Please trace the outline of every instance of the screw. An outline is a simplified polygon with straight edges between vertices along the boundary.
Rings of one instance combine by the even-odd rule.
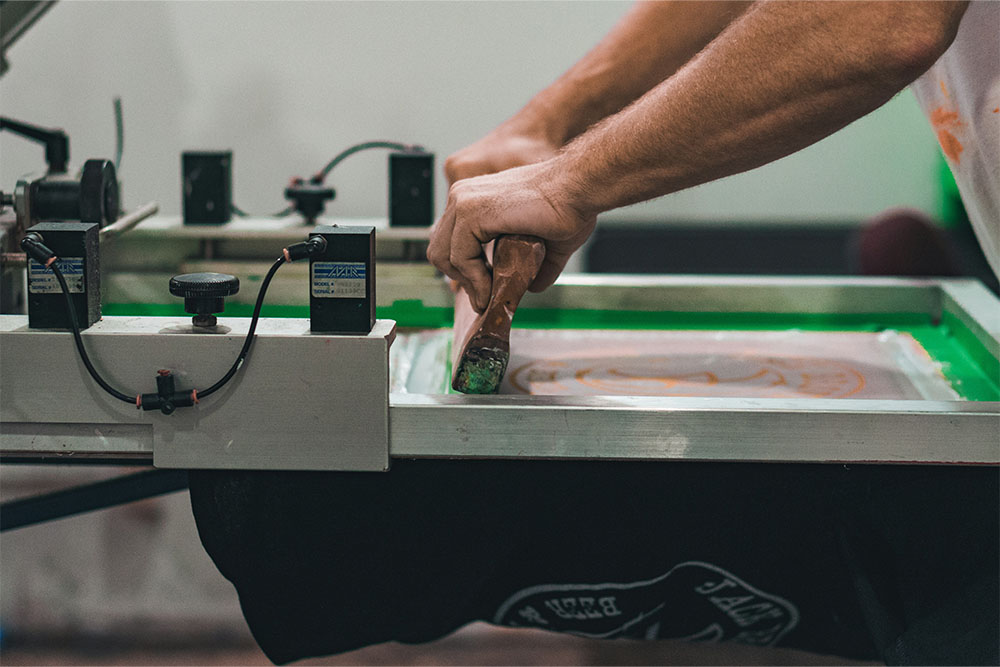
[[[217,319],[215,315],[208,314],[208,315],[199,314],[192,317],[192,322],[195,327],[211,328],[217,326]]]

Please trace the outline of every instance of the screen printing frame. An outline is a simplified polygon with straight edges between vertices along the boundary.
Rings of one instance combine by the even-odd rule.
[[[504,396],[393,393],[388,396],[389,458],[472,458],[867,463],[1000,464],[1000,402],[903,400]],[[1000,301],[976,281],[851,278],[779,278],[651,276],[567,275],[545,293],[528,295],[521,308],[546,309],[737,314],[801,317],[924,314],[930,322],[952,321],[991,361],[991,374],[1000,355]],[[109,448],[111,430],[99,438],[77,437],[67,447],[26,450],[3,443],[0,453],[5,459],[65,462],[67,458],[149,461],[154,455],[147,443],[132,443],[126,433]],[[390,307],[417,292],[421,295],[420,307],[448,307],[451,295],[439,280],[408,281],[406,296],[381,290],[379,304]],[[330,469],[330,453],[325,452],[323,469]],[[340,469],[371,470],[375,468],[336,466]],[[317,469],[307,463],[300,469]]]
[[[515,396],[472,396],[393,393],[390,398],[391,456],[409,458],[505,458],[873,463],[1000,464],[1000,402],[905,400]],[[544,293],[527,295],[520,308],[765,315],[777,320],[878,318],[890,314],[926,315],[929,322],[951,321],[991,362],[988,372],[996,377],[996,360],[1000,358],[1000,301],[977,281],[862,278],[827,278],[578,275],[565,277]]]

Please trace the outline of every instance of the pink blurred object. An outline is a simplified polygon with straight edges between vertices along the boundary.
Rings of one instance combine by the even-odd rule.
[[[886,211],[868,221],[858,234],[855,245],[858,272],[863,275],[902,276],[914,277],[925,276],[961,276],[956,252],[945,233],[925,214],[919,210],[907,208],[895,208]]]

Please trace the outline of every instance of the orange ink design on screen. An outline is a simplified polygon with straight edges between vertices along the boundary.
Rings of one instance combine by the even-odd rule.
[[[516,330],[512,330],[510,364],[499,393],[541,395],[821,399],[912,399],[932,395],[950,399],[954,395],[940,369],[935,369],[929,355],[911,335],[888,330],[877,332],[748,331]],[[919,383],[911,375],[919,374]]]
[[[510,385],[523,394],[594,393],[605,395],[694,397],[699,396],[738,396],[750,390],[753,396],[780,398],[845,398],[861,392],[867,384],[864,375],[854,367],[838,361],[820,359],[764,357],[749,355],[687,355],[675,357],[622,357],[579,360],[584,367],[576,367],[563,361],[549,360],[535,360],[513,369],[509,376]],[[572,391],[573,386],[579,387],[583,392]]]

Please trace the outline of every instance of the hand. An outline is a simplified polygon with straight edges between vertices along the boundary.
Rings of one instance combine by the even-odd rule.
[[[497,173],[459,180],[451,186],[444,213],[432,229],[427,255],[430,262],[464,288],[476,310],[482,313],[491,297],[492,277],[483,255],[483,245],[503,234],[526,234],[543,238],[546,246],[545,260],[529,290],[542,291],[554,282],[565,266],[571,254],[583,244],[592,232],[596,221],[596,214],[580,211],[572,205],[568,189],[562,187],[555,175],[560,173],[558,157],[544,162],[510,169]]]
[[[529,133],[510,130],[501,126],[475,143],[460,150],[447,158],[444,165],[444,170],[449,187],[459,180],[497,172],[550,159],[556,155],[558,147],[546,139]]]

